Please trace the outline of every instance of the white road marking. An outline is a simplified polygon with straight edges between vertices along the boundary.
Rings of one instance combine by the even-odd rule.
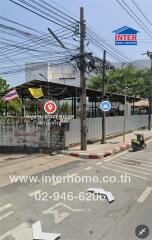
[[[107,160],[103,160],[106,162],[111,161],[113,159],[118,158],[118,157],[123,155],[127,153],[128,151],[129,153],[129,149],[128,149],[124,151],[122,151],[122,152],[111,157],[111,156],[107,158],[105,159]],[[150,140],[146,141],[146,143],[151,142],[152,140],[151,138]],[[143,152],[143,154],[144,154],[144,153]],[[151,154],[151,153],[150,152],[150,154]]]
[[[43,214],[50,214],[54,216],[54,222],[57,224],[61,222],[67,217],[70,215],[70,214],[66,212],[62,212],[62,214],[60,211],[60,214],[58,210],[54,210],[51,208],[45,211],[43,211]]]
[[[133,165],[128,165],[131,167],[133,167],[141,169],[148,171],[152,171],[152,169],[145,168]],[[110,162],[113,163],[116,165],[120,165],[127,166],[127,164],[119,162]]]
[[[102,162],[99,162],[95,164],[97,165],[97,166],[102,164]]]
[[[58,208],[61,208],[62,207],[67,209],[68,211],[73,212],[83,212],[86,210],[84,209],[74,209],[67,205],[63,203],[59,203],[50,208],[44,211],[43,210],[43,214],[50,214],[54,216],[54,221],[55,223],[59,223],[64,220],[64,219],[70,215],[70,213],[68,212],[59,212]]]
[[[93,168],[91,167],[87,167],[83,169],[87,171]]]
[[[140,171],[135,170],[130,168],[122,167],[115,164],[107,163],[108,165],[113,166],[127,170],[132,171],[139,173],[141,173],[147,175],[152,175],[152,174]]]
[[[140,155],[139,153],[137,154],[130,154],[131,157],[143,157],[148,156],[146,157],[151,157],[152,152],[151,154],[151,152],[145,153],[146,152],[142,153],[140,151]]]
[[[142,166],[146,166],[151,168],[152,166],[152,165],[146,164],[141,164]]]
[[[32,230],[26,223],[22,223],[24,224],[21,224],[15,228],[11,230],[4,234],[5,235],[0,236],[0,240],[4,240],[7,237],[11,236],[16,240],[32,240]]]
[[[10,203],[5,205],[1,207],[0,208],[0,212],[1,212],[11,207],[12,207],[12,203],[11,205]]]
[[[6,218],[14,213],[14,211],[11,211],[2,216],[0,216],[0,221],[4,219],[5,218]]]
[[[33,239],[37,239],[50,240],[54,240],[59,238],[60,236],[61,238],[61,234],[54,233],[50,233],[42,232],[41,222],[40,221],[36,222],[36,223],[32,225],[33,235]]]
[[[11,207],[12,207],[12,203],[11,205],[10,203],[5,205],[1,207],[0,208],[0,212],[2,212],[6,210]],[[14,213],[14,211],[9,211],[9,212],[1,216],[0,217],[0,221],[6,218]]]
[[[137,154],[141,155],[139,154],[145,155],[143,154],[148,154],[152,153],[152,151],[149,150],[151,149],[147,150],[146,150],[134,152],[130,153],[133,155],[139,155]]]
[[[116,172],[127,174],[130,176],[132,176],[144,179],[144,180],[148,180],[147,179],[146,177],[139,176],[141,175],[137,175],[130,173],[126,172],[114,169],[109,167],[110,168],[103,166],[99,166],[102,168],[115,171]]]
[[[147,187],[140,197],[139,197],[137,201],[141,203],[143,203],[148,196],[151,192],[152,191],[152,187]]]
[[[148,143],[148,142],[152,141],[152,139],[150,139],[145,142]]]
[[[129,157],[129,162],[134,161],[140,162],[140,163],[144,162],[150,164],[152,164],[152,161],[148,161],[132,158],[134,159],[130,158]],[[128,158],[122,158],[118,160],[123,160],[128,161]]]
[[[43,191],[41,190],[37,190],[29,194],[30,197],[32,197],[36,195],[36,193],[41,193]]]
[[[140,161],[145,160],[151,162],[152,162],[152,157],[151,159],[144,156],[131,156],[127,155],[129,156],[122,157],[122,159],[125,158],[123,159],[135,160],[139,160]]]
[[[147,153],[149,154],[143,153],[145,154],[135,155],[130,155],[130,157],[137,158],[145,158],[143,159],[147,158],[151,158],[152,154],[152,153]]]
[[[120,153],[115,155],[116,156],[110,157],[107,159],[103,161],[107,162],[119,157],[119,156],[123,155],[129,151],[127,150],[124,151]]]

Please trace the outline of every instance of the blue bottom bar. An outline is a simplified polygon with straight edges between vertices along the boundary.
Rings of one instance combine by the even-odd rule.
[[[137,41],[115,41],[115,45],[137,45]]]

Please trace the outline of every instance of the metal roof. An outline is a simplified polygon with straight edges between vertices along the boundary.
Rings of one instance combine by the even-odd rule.
[[[26,98],[33,99],[33,98],[28,89],[29,87],[37,88],[41,87],[43,91],[44,95],[45,98],[58,99],[64,99],[74,97],[74,96],[79,98],[81,89],[82,88],[73,86],[62,84],[51,82],[37,80],[33,80],[22,84],[3,92],[0,92],[0,97],[2,97],[12,89],[14,89],[15,88],[21,98]],[[98,90],[88,89],[86,89],[86,94],[90,99],[95,100],[95,98],[100,100],[102,95],[102,91]],[[111,100],[113,101],[124,102],[124,95],[122,94],[113,93],[109,92],[106,92],[106,96]],[[131,102],[134,98],[134,101],[139,101],[141,98],[136,97],[132,96],[128,96],[128,101],[130,101]]]

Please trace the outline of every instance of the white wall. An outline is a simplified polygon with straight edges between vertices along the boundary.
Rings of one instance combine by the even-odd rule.
[[[75,67],[73,64],[65,64],[51,65],[48,63],[42,63],[38,62],[40,63],[26,63],[25,68],[25,76],[26,82],[33,80],[41,80],[46,81],[47,79],[51,82],[52,82],[69,85],[74,86],[80,86],[80,81],[79,72]],[[40,73],[47,78],[45,79],[38,73]],[[70,79],[70,78],[74,78],[75,79]]]
[[[102,136],[102,118],[88,118],[87,121],[88,130],[87,135],[87,140],[95,139],[103,137]],[[69,144],[78,143],[80,143],[80,119],[71,119],[70,122],[70,129],[67,133],[66,131],[66,141],[65,146],[69,146]],[[109,135],[117,133],[122,133],[123,131],[123,123],[124,117],[122,116],[118,116],[114,117],[106,117],[106,135]],[[126,119],[126,130],[134,130],[138,129],[142,127],[147,127],[148,125],[148,115],[137,115],[133,116],[127,116]]]
[[[39,73],[43,74],[46,78],[47,80],[48,78],[48,64],[46,63],[42,63],[38,62],[40,63],[26,63],[25,66],[25,76],[26,82],[33,80],[37,80],[46,81],[43,77],[41,77]]]
[[[54,82],[63,84],[75,86],[79,86],[80,85],[80,81],[79,72],[75,67],[74,65],[70,64],[60,64],[58,65],[49,65],[48,70],[48,77],[50,82]],[[75,79],[70,79],[70,78],[74,78]]]

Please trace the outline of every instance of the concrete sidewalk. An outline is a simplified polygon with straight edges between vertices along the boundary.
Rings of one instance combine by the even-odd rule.
[[[116,137],[108,140],[107,139],[106,144],[100,144],[100,142],[92,144],[88,144],[87,147],[87,151],[82,151],[80,150],[80,146],[71,148],[65,151],[62,151],[63,154],[81,158],[88,159],[100,159],[125,150],[129,149],[131,146],[131,140],[134,138],[136,138],[135,134],[139,133],[141,134],[143,133],[146,141],[147,140],[152,139],[152,129],[151,131],[145,130],[141,130],[126,134],[125,141],[125,143],[123,143],[123,136]]]

